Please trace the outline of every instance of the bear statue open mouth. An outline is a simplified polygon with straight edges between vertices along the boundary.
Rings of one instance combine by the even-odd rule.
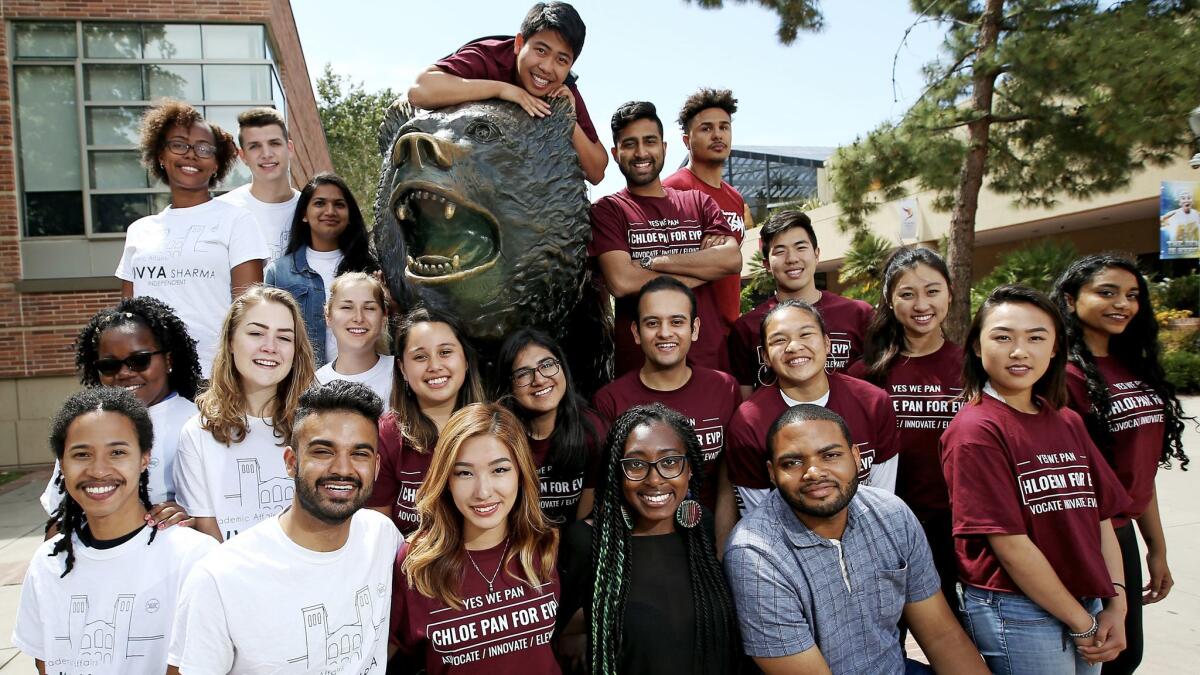
[[[484,208],[435,184],[421,182],[399,185],[393,192],[393,211],[403,232],[407,250],[405,274],[412,281],[424,284],[445,283],[462,280],[483,272],[496,264],[500,249],[499,230],[497,220]]]

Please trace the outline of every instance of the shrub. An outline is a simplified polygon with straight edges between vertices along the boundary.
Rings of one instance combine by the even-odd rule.
[[[1194,316],[1200,313],[1200,275],[1193,273],[1188,275],[1169,279],[1165,279],[1152,285],[1151,292],[1155,308],[1159,310],[1180,310],[1190,312],[1189,316]]]
[[[986,298],[996,287],[1006,284],[1022,284],[1046,293],[1050,293],[1056,280],[1079,255],[1074,245],[1069,241],[1046,240],[1041,243],[1012,251],[1003,256],[996,267],[985,278],[974,284],[971,290],[972,314],[976,312]]]
[[[1174,385],[1179,393],[1195,393],[1200,392],[1200,354],[1187,351],[1172,351],[1161,354],[1161,362],[1168,381]]]

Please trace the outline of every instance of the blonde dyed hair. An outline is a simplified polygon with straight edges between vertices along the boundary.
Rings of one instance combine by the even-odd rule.
[[[358,271],[342,273],[336,277],[330,287],[329,297],[324,308],[324,314],[328,326],[331,317],[333,308],[339,292],[349,285],[364,283],[370,286],[373,297],[380,306],[383,317],[383,323],[380,334],[374,345],[375,351],[380,354],[391,354],[390,335],[390,309],[385,288],[382,282],[373,275]]]
[[[274,303],[286,307],[294,320],[294,355],[290,371],[277,385],[274,399],[268,411],[275,436],[280,439],[290,438],[300,396],[315,380],[314,356],[299,307],[292,295],[284,290],[256,283],[232,302],[219,335],[218,349],[213,366],[210,387],[195,399],[201,416],[201,426],[219,442],[228,445],[244,440],[248,432],[248,404],[236,369],[232,352],[233,335],[250,309],[261,304]]]
[[[511,411],[495,403],[472,403],[455,412],[447,423],[434,450],[431,466],[415,498],[421,524],[409,539],[409,552],[401,565],[410,586],[426,597],[437,599],[456,610],[462,608],[460,595],[464,569],[468,564],[465,551],[463,515],[455,505],[450,493],[449,482],[463,445],[469,439],[484,435],[493,436],[507,448],[519,473],[518,492],[513,506],[507,517],[508,551],[501,565],[504,574],[535,588],[546,582],[555,572],[559,533],[545,518],[540,508],[538,475],[522,424]],[[509,562],[515,558],[519,561],[522,576],[513,576],[508,569]]]

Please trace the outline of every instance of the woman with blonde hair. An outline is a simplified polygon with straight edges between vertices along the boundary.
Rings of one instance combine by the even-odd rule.
[[[314,381],[313,354],[297,303],[286,291],[256,284],[233,302],[221,328],[210,388],[195,399],[199,412],[181,430],[174,471],[177,501],[195,518],[196,528],[222,541],[284,509],[291,501],[295,487],[284,466],[282,446],[290,435],[300,396]]]
[[[558,530],[546,521],[540,508],[538,477],[522,424],[511,411],[497,404],[473,403],[453,414],[441,432],[428,473],[415,498],[421,524],[400,549],[394,570],[390,647],[401,665],[436,673],[473,672],[560,673],[550,644],[560,595],[556,566]]]
[[[336,357],[316,371],[316,378],[322,385],[338,379],[362,383],[372,389],[385,404],[391,399],[395,358],[387,353],[386,334],[389,304],[383,282],[374,276],[363,272],[347,272],[338,276],[331,285],[329,298],[324,311],[325,321],[337,344]]]

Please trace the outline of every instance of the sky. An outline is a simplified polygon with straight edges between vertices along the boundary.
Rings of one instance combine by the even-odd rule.
[[[836,146],[849,143],[887,120],[897,120],[923,89],[922,65],[938,57],[942,31],[935,23],[916,25],[902,46],[905,31],[917,20],[905,0],[827,0],[822,3],[826,27],[821,33],[802,33],[791,46],[782,46],[776,37],[777,15],[752,3],[739,5],[727,0],[723,9],[707,10],[683,0],[577,0],[573,3],[587,26],[586,43],[573,69],[579,76],[578,85],[605,147],[612,147],[608,121],[613,111],[626,100],[648,100],[655,103],[666,128],[666,176],[687,157],[675,119],[684,99],[701,86],[731,88],[740,103],[733,120],[734,145]],[[430,64],[479,36],[515,33],[532,0],[348,0],[291,0],[310,76],[319,77],[325,64],[371,91],[389,87],[401,93]],[[592,200],[621,189],[625,181],[611,160],[602,183],[591,191]]]

